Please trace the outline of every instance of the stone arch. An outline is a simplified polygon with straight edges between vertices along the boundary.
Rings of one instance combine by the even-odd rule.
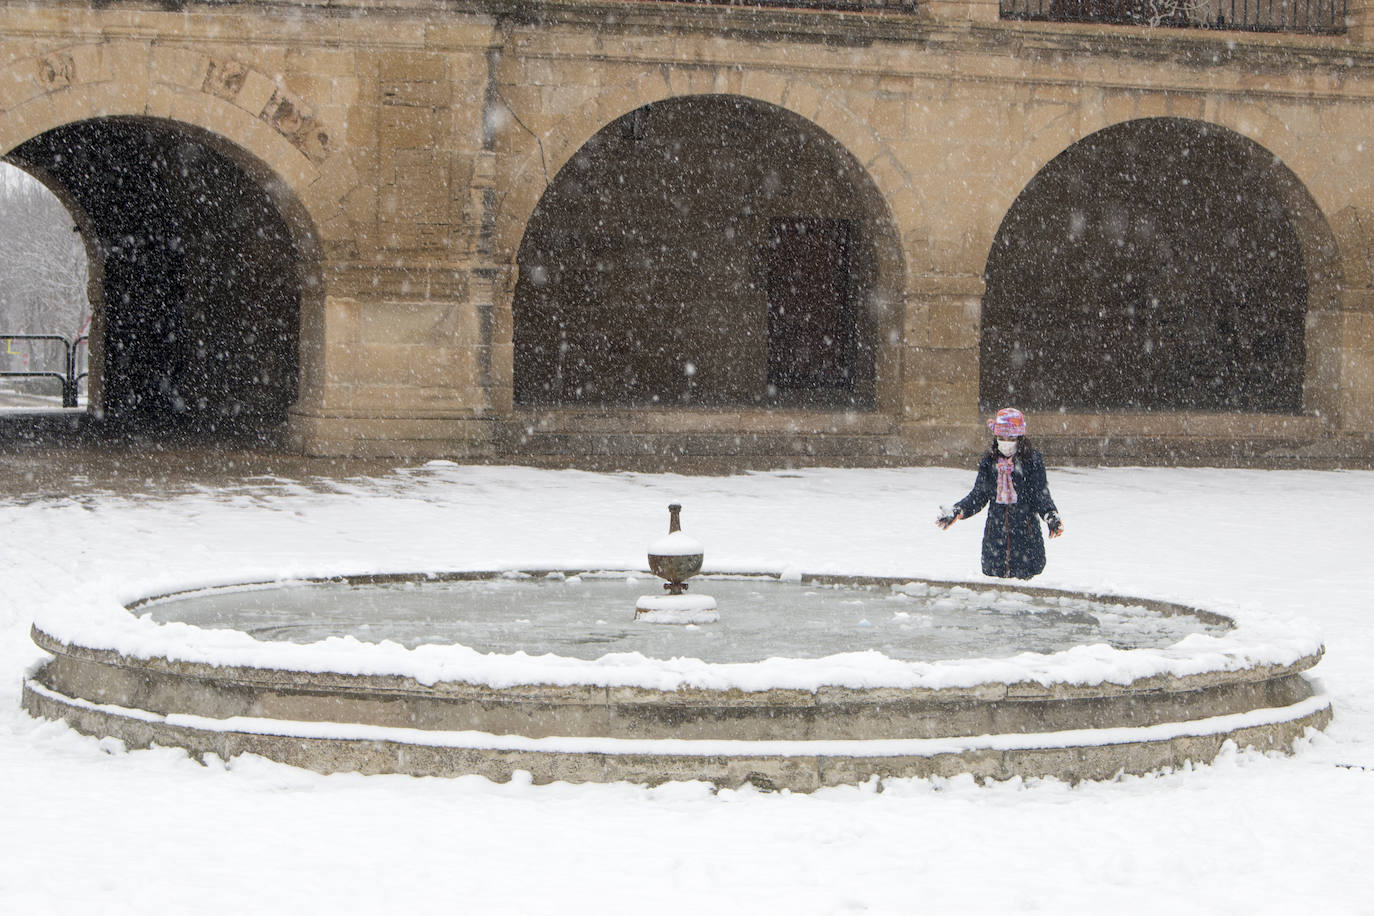
[[[740,352],[711,366],[720,382],[715,388],[700,374],[688,386],[688,399],[703,397],[702,403],[769,406],[784,402],[797,406],[888,410],[897,401],[896,352],[902,326],[901,317],[905,278],[897,226],[887,205],[864,166],[824,128],[790,110],[732,93],[702,93],[667,97],[659,101],[631,109],[601,127],[584,144],[583,150],[611,150],[608,155],[623,156],[639,142],[636,138],[626,139],[623,132],[636,126],[641,116],[651,119],[655,130],[669,131],[642,142],[690,145],[696,138],[693,130],[682,127],[693,117],[698,128],[721,131],[721,142],[710,145],[710,151],[721,152],[719,165],[725,172],[712,172],[701,164],[701,157],[684,152],[679,166],[668,167],[685,175],[700,174],[683,180],[695,181],[685,207],[698,207],[731,223],[719,240],[697,240],[716,254],[704,256],[699,281],[715,281],[728,274],[714,297],[706,294],[701,283],[686,284],[674,292],[649,279],[678,265],[665,265],[642,275],[650,285],[640,290],[636,302],[662,304],[684,297],[692,302],[704,295],[727,308],[737,307],[752,314],[761,301],[768,320],[767,341],[762,340],[766,333],[753,325],[736,327]],[[743,267],[757,256],[752,246],[763,244],[759,232],[771,233],[767,248],[776,253],[779,246],[794,244],[833,246],[837,265],[843,261],[846,292],[837,296],[836,307],[843,313],[852,308],[856,339],[852,352],[859,354],[850,368],[832,369],[843,382],[820,381],[825,372],[809,374],[803,383],[796,371],[778,366],[782,337],[792,333],[778,330],[788,308],[777,304],[771,291],[765,300],[764,285],[775,282],[750,275],[749,271],[767,270],[772,279],[782,267]],[[547,235],[555,230],[546,225],[550,219],[576,219],[582,208],[567,209],[560,201],[565,186],[580,189],[572,193],[586,193],[581,184],[600,187],[592,163],[598,152],[563,157],[562,166],[528,221],[517,266],[523,270],[512,297],[513,359],[518,361],[528,348],[529,330],[522,342],[519,326],[523,315],[528,329],[536,302],[545,303],[537,308],[566,309],[549,303],[571,299],[567,292],[537,291],[546,281],[543,264],[533,264],[533,252],[544,252],[537,257],[559,261],[559,278],[565,275],[560,256],[549,254],[556,242]],[[728,138],[742,131],[768,145],[775,153],[783,147],[801,157],[809,141],[815,174],[834,175],[812,186],[827,189],[803,192],[790,171],[801,166],[787,154],[760,159],[762,151]],[[637,401],[636,385],[643,382],[655,390],[667,384],[666,377],[650,384],[646,379],[655,377],[655,365],[638,362],[630,372],[638,381],[626,381],[624,390],[610,397]],[[743,203],[745,196],[765,172],[777,181],[781,196],[775,204]],[[512,377],[517,402],[532,403],[533,392],[548,389],[548,380],[531,388],[527,361],[523,383],[512,365]],[[663,177],[651,178],[639,175],[633,180],[652,182],[635,193],[659,194]],[[654,326],[681,330],[681,321],[658,316],[651,321]],[[740,370],[737,377],[725,379],[719,374],[724,363]],[[565,317],[549,319],[565,329],[575,313],[559,311]],[[683,356],[690,377],[695,372],[696,360]],[[838,386],[851,385],[848,394],[835,401]],[[705,337],[706,327],[698,327],[697,335],[689,335],[678,343],[684,344],[693,336]],[[721,215],[738,204],[741,212],[729,217]],[[626,212],[638,220],[643,206]],[[628,265],[620,275],[628,277],[636,273]],[[682,399],[675,396],[660,406],[671,406]],[[629,345],[628,353],[638,353],[641,344]],[[843,185],[847,190],[835,199],[835,188]],[[761,367],[766,363],[768,382],[764,384]],[[645,406],[659,405],[657,393]],[[514,314],[518,303],[524,303],[524,313]],[[787,168],[773,170],[774,163],[787,163]],[[727,327],[730,321],[721,314],[719,324]],[[759,352],[766,347],[768,355],[760,362]],[[585,386],[577,385],[578,397],[586,392]],[[828,347],[835,336],[823,334]],[[569,178],[575,163],[581,171]],[[799,212],[783,214],[789,205]],[[856,302],[840,301],[853,294]],[[552,394],[554,404],[564,395]],[[807,241],[791,237],[799,232]],[[669,206],[668,196],[658,203]],[[829,393],[822,397],[816,393],[823,389]],[[685,322],[688,311],[677,317]],[[602,345],[613,348],[615,344],[603,341]],[[600,226],[608,220],[598,216]],[[581,249],[572,257],[582,258]],[[698,253],[692,245],[691,257]]]
[[[99,248],[92,260],[91,407],[103,430],[159,438],[248,438],[265,443],[279,440],[298,389],[302,301],[318,266],[295,240],[283,214],[259,180],[219,151],[223,143],[183,124],[152,118],[100,118],[78,121],[44,132],[9,151],[9,159],[40,174],[49,186],[59,185],[85,216],[88,244]]]
[[[354,234],[342,200],[361,183],[347,156],[337,150],[332,128],[313,112],[309,102],[282,89],[270,75],[231,58],[217,58],[198,51],[134,41],[77,44],[13,62],[0,70],[0,152],[8,152],[31,138],[69,123],[105,117],[144,117],[164,119],[198,129],[236,163],[258,178],[276,199],[300,244],[316,249],[326,243],[355,247]]]
[[[911,178],[896,165],[898,161],[865,120],[800,81],[779,74],[760,71],[737,72],[724,68],[641,72],[630,84],[605,86],[591,102],[534,137],[534,144],[513,158],[508,168],[510,177],[497,219],[498,249],[503,259],[512,262],[533,210],[559,169],[598,132],[623,116],[651,104],[694,95],[733,95],[788,111],[816,125],[848,151],[863,167],[885,201],[903,200],[910,208],[889,207],[894,213],[912,211],[915,219],[899,222],[899,228],[925,222],[915,195],[902,192]],[[522,129],[530,133],[523,119],[517,119]]]
[[[1007,210],[988,251],[980,353],[980,403],[1022,401],[1040,410],[1148,409],[1289,412],[1329,417],[1337,400],[1338,353],[1317,332],[1336,305],[1341,272],[1336,241],[1322,211],[1302,181],[1271,150],[1227,126],[1195,118],[1147,117],[1117,120],[1068,145],[1036,171]],[[1096,373],[1065,384],[1059,395],[1047,377],[1063,377],[1067,366],[1093,365],[1093,353],[1069,353],[1060,367],[1053,352],[1076,335],[1104,348]],[[1118,245],[1088,252],[1093,221],[1106,213],[1100,195],[1137,194],[1120,205]],[[1160,195],[1179,205],[1201,206],[1218,238],[1195,231],[1185,236]],[[1057,295],[1099,314],[1051,320],[1052,305],[1036,301]],[[1130,149],[1134,170],[1116,170],[1114,179],[1092,156],[1111,156],[1116,143]],[[1264,280],[1248,282],[1224,262],[1229,255],[1257,259],[1266,251],[1269,259],[1251,272]],[[1150,167],[1171,161],[1182,185],[1197,178],[1190,189],[1161,190],[1174,176],[1150,175]],[[1163,264],[1113,259],[1137,250],[1165,258]],[[1090,263],[1114,263],[1095,280],[1082,278]],[[1068,187],[1086,175],[1097,175],[1092,193]],[[1038,231],[1042,253],[1027,255]],[[1201,356],[1207,346],[1235,349]],[[1037,288],[1009,292],[1017,281]],[[1034,262],[1051,272],[1040,277]]]
[[[509,280],[496,296],[496,353],[511,354],[509,334],[514,290],[518,277],[517,254],[536,206],[558,171],[596,133],[626,115],[651,104],[690,96],[725,94],[775,107],[810,122],[854,157],[885,206],[894,241],[883,268],[889,279],[887,308],[891,310],[894,329],[889,345],[880,349],[877,372],[884,381],[879,387],[877,409],[890,412],[900,409],[900,339],[909,290],[909,263],[914,239],[930,237],[921,201],[896,157],[863,119],[799,79],[768,71],[742,71],[724,68],[663,69],[639,73],[627,83],[605,85],[591,101],[544,129],[531,129],[520,113],[507,110],[518,129],[533,139],[523,151],[512,150],[503,169],[507,174],[494,217],[494,257],[507,268]],[[498,357],[491,368],[496,389],[511,392],[514,371],[510,359]],[[497,398],[498,404],[508,403],[507,396]]]
[[[326,122],[306,100],[287,91],[270,75],[239,61],[187,49],[136,41],[114,41],[73,45],[12,62],[0,72],[0,154],[8,154],[29,141],[65,126],[104,119],[145,119],[182,132],[240,169],[267,197],[282,218],[296,252],[299,292],[298,398],[305,399],[323,383],[318,343],[323,334],[326,287],[323,265],[326,252],[357,253],[356,232],[343,200],[363,183]]]
[[[991,201],[989,212],[1005,214],[1029,182],[1051,161],[1083,139],[1107,129],[1134,121],[1161,118],[1181,119],[1219,127],[1255,143],[1279,159],[1312,197],[1320,214],[1336,212],[1341,203],[1321,193],[1321,170],[1326,157],[1312,155],[1312,147],[1319,138],[1302,133],[1253,102],[1220,94],[1204,97],[1122,91],[1118,96],[1077,103],[1060,116],[1044,120],[1026,134],[996,172],[996,181],[985,191]],[[981,250],[988,251],[1001,222],[979,226]],[[1342,275],[1349,272],[1344,260],[1362,255],[1341,248],[1334,257]]]

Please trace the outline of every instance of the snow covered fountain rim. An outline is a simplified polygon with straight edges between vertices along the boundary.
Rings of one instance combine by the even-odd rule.
[[[714,574],[703,579],[793,582],[817,586],[885,587],[900,590],[932,589],[993,599],[1000,595],[1072,599],[1143,609],[1162,618],[1185,616],[1204,624],[1210,632],[1193,633],[1172,644],[1145,648],[1116,648],[1098,642],[1055,651],[1029,651],[998,658],[975,655],[926,661],[893,658],[878,650],[848,651],[804,658],[770,656],[751,661],[710,662],[686,652],[662,659],[635,652],[611,652],[596,658],[478,649],[459,644],[405,646],[393,640],[364,641],[352,636],[332,636],[305,644],[259,639],[237,628],[206,628],[176,621],[157,622],[147,609],[162,602],[195,595],[319,584],[368,586],[645,575],[637,573],[539,569],[525,570],[377,573],[234,582],[222,580],[114,600],[88,589],[84,599],[39,615],[32,626],[35,642],[146,661],[215,668],[278,669],[291,672],[408,678],[422,685],[455,682],[500,687],[531,685],[758,691],[773,689],[816,691],[829,687],[855,689],[980,690],[988,685],[1017,685],[1023,691],[1139,685],[1162,680],[1181,685],[1207,681],[1218,674],[1281,670],[1300,671],[1315,665],[1325,650],[1316,631],[1252,611],[1240,619],[1171,601],[1020,585],[898,577],[819,575],[780,577],[767,573]]]
[[[173,746],[226,759],[245,752],[325,772],[481,775],[504,781],[524,771],[540,782],[707,780],[721,786],[755,785],[801,791],[888,778],[969,773],[980,779],[1045,776],[1076,780],[1154,771],[1213,760],[1227,744],[1291,751],[1297,738],[1331,721],[1331,702],[1301,672],[1317,662],[1323,649],[1317,638],[1249,614],[1234,628],[1220,615],[1165,602],[1128,600],[1168,614],[1210,616],[1220,635],[1194,634],[1162,648],[1128,649],[1088,645],[1050,654],[1024,653],[1008,658],[905,662],[873,652],[728,664],[618,652],[592,660],[545,655],[483,653],[461,645],[407,647],[338,637],[303,645],[255,640],[246,632],[158,622],[142,611],[149,599],[119,603],[92,586],[84,597],[35,621],[33,639],[53,656],[24,680],[23,704],[33,715],[64,720],[83,733],[118,739],[130,747]],[[488,574],[327,579],[342,583],[474,580]],[[814,582],[907,584],[914,580],[817,577]],[[926,586],[998,591],[982,584],[925,582]]]

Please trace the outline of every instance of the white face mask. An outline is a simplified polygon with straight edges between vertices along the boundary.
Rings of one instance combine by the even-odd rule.
[[[998,451],[1005,457],[1010,457],[1015,453],[1018,443],[1016,440],[1006,441],[998,439],[997,444]]]

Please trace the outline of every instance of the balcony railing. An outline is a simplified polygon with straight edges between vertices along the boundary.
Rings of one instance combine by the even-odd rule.
[[[673,2],[704,6],[723,6],[780,9],[801,9],[848,12],[896,12],[915,13],[918,0],[669,0]]]
[[[1160,27],[1319,34],[1338,34],[1346,32],[1347,0],[1000,0],[1001,19],[1150,26]],[[666,0],[672,2],[704,6],[721,6],[782,9],[801,9],[852,12],[917,12],[919,0]]]
[[[1345,33],[1347,0],[1001,0],[1001,18],[1007,19],[1135,25],[1165,27],[1321,34]]]

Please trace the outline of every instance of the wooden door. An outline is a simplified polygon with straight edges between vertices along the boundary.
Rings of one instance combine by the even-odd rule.
[[[854,377],[856,327],[851,298],[851,220],[823,218],[789,218],[774,220],[766,253],[768,316],[768,383],[779,389],[852,389]]]

